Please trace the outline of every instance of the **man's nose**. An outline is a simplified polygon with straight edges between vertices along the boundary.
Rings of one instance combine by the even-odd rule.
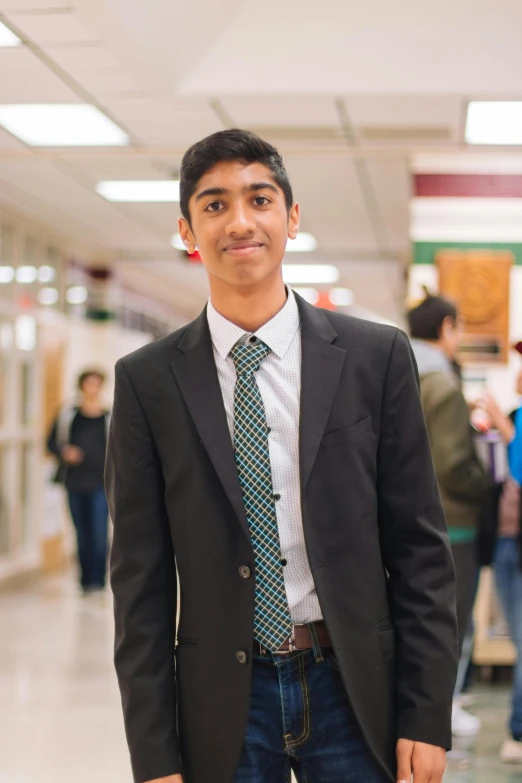
[[[229,212],[227,225],[226,229],[229,236],[238,235],[248,235],[253,233],[255,229],[255,224],[247,207],[243,204],[238,203],[238,204],[233,205]]]

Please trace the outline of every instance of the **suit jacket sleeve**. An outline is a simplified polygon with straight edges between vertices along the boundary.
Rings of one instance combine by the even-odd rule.
[[[164,484],[160,464],[144,414],[123,362],[117,362],[114,408],[110,427],[105,481],[110,510],[114,527],[110,575],[115,604],[115,664],[121,693],[126,731],[135,783],[139,783],[181,772],[176,721],[176,687],[174,658],[176,607],[176,578],[173,550],[164,501]]]
[[[382,406],[378,469],[379,522],[383,562],[389,576],[390,603],[397,639],[397,737],[451,748],[451,708],[458,661],[455,604],[455,579],[453,562],[419,395],[417,369],[408,339],[402,332],[397,332],[389,359]]]

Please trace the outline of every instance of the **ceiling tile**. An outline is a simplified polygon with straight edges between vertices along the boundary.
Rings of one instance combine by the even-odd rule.
[[[42,10],[61,8],[67,8],[71,7],[71,0],[0,0],[0,9],[3,13],[27,11]]]
[[[74,77],[85,89],[97,96],[112,93],[116,93],[124,91],[139,91],[141,84],[131,74],[124,69],[119,67],[113,68],[105,68],[102,67],[74,73]]]
[[[294,154],[288,153],[284,156],[286,165],[294,191],[294,197],[301,204],[302,230],[311,232],[318,240],[317,256],[332,254],[347,258],[373,256],[377,256],[377,245],[368,218],[352,159],[348,154],[324,153]]]
[[[65,103],[78,102],[78,96],[57,76],[48,68],[26,47],[0,49],[0,73],[10,73],[10,78],[0,79],[0,103]]]
[[[355,96],[346,98],[346,104],[351,122],[355,127],[368,126],[404,127],[411,126],[430,127],[445,127],[458,128],[461,116],[461,101],[459,97],[453,96],[419,96]]]
[[[300,96],[274,97],[262,96],[256,97],[245,96],[241,97],[227,97],[222,100],[222,105],[236,125],[244,127],[264,127],[271,126],[290,127],[313,126],[317,127],[332,126],[339,126],[339,117],[333,100],[325,97]]]
[[[96,69],[119,67],[121,64],[113,53],[106,48],[100,45],[82,45],[77,47],[64,47],[42,46],[46,54],[63,69],[74,76],[79,73]]]
[[[411,178],[407,158],[400,160],[380,160],[366,159],[366,165],[376,197],[379,211],[389,248],[394,255],[407,253],[409,245],[409,201],[411,194]]]
[[[85,176],[92,184],[94,189],[95,184],[102,180],[147,180],[166,179],[171,170],[169,165],[144,156],[134,156],[124,155],[108,155],[104,156],[88,155],[67,155],[66,163]]]
[[[145,97],[129,100],[118,100],[117,96],[108,95],[105,101],[103,92],[96,92],[97,96],[105,103],[115,117],[133,132],[144,143],[152,145],[187,146],[209,134],[223,129],[223,125],[215,114],[207,105],[200,110],[192,110],[182,111],[172,108],[170,102],[163,102]]]
[[[0,128],[0,150],[4,151],[13,150],[23,150],[28,148],[24,144],[15,137],[10,134],[6,131]]]
[[[97,36],[85,26],[78,15],[71,10],[61,13],[47,13],[28,15],[14,13],[7,15],[7,19],[13,22],[22,33],[38,45],[78,42],[89,42],[97,40]]]
[[[44,218],[63,231],[90,244],[102,244],[107,248],[130,247],[160,247],[167,246],[164,229],[140,222],[138,211],[127,208],[124,214],[118,205],[111,204],[47,161],[0,161],[0,198],[4,193],[9,197],[17,196],[21,208],[34,209]]]

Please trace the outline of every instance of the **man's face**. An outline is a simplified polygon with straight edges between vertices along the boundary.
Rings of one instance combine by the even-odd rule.
[[[287,238],[296,238],[299,226],[299,205],[295,204],[288,213],[283,191],[276,183],[270,170],[260,163],[246,164],[240,161],[219,162],[201,178],[189,203],[191,227],[185,219],[179,219],[179,231],[190,253],[197,247],[209,275],[211,285],[213,277],[233,287],[246,287],[258,284],[272,277],[281,275],[280,268],[284,257]]]
[[[95,375],[88,375],[84,380],[82,384],[81,390],[85,396],[89,398],[93,398],[100,394],[103,386],[103,380],[99,376]]]
[[[459,316],[456,321],[449,317],[444,320],[441,335],[441,339],[445,353],[449,358],[454,359],[457,355],[464,330],[464,325]]]

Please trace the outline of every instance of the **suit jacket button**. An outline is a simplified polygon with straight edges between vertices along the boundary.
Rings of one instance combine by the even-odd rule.
[[[249,567],[247,566],[242,566],[239,568],[239,572],[242,578],[247,579],[249,579],[251,575],[251,571]]]
[[[247,656],[245,652],[240,650],[236,652],[236,657],[238,661],[242,664],[245,664],[247,661]]]

